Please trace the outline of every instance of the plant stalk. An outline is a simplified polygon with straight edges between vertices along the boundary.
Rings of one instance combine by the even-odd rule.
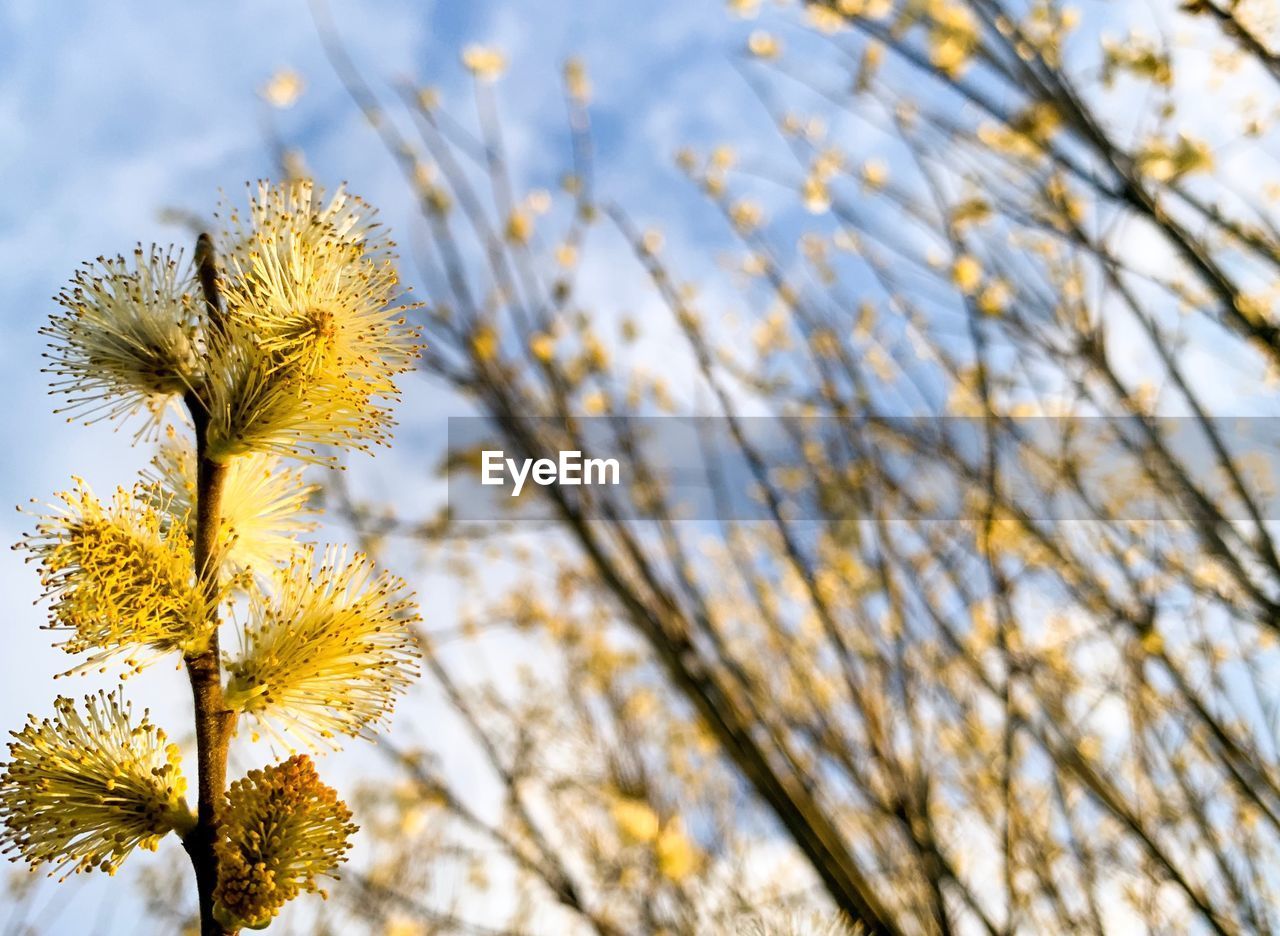
[[[213,894],[217,884],[217,862],[214,848],[218,833],[218,816],[225,789],[229,743],[235,724],[236,714],[226,706],[222,682],[218,626],[219,559],[217,548],[221,501],[227,468],[207,457],[208,413],[196,393],[188,393],[185,401],[195,427],[197,472],[196,521],[193,547],[196,582],[204,597],[210,636],[203,649],[184,658],[193,693],[198,765],[198,802],[195,827],[182,839],[194,867],[198,893],[201,936],[227,936],[231,931],[215,918]],[[215,252],[208,234],[200,234],[194,258],[212,326],[219,326],[222,312]]]

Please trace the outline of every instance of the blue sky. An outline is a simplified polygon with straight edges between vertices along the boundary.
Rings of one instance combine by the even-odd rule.
[[[130,433],[68,424],[54,414],[39,367],[43,343],[36,331],[54,307],[51,299],[81,261],[152,241],[186,243],[188,231],[163,219],[167,208],[208,216],[221,188],[237,198],[245,181],[271,174],[272,158],[263,129],[268,111],[256,93],[277,69],[294,68],[308,84],[297,106],[275,116],[285,137],[302,148],[318,181],[345,181],[376,204],[404,240],[409,219],[393,164],[347,99],[325,62],[305,0],[112,4],[11,0],[0,8],[0,175],[6,183],[0,210],[0,386],[6,403],[0,410],[0,505],[47,499],[77,473],[102,492],[131,478],[151,455],[130,445]],[[602,189],[665,220],[670,239],[699,238],[716,219],[704,211],[679,222],[689,194],[671,163],[677,145],[715,140],[755,104],[728,62],[747,28],[727,17],[720,4],[667,0],[592,3],[402,2],[334,3],[337,22],[356,60],[382,92],[407,75],[441,87],[446,103],[466,102],[467,85],[458,63],[458,49],[467,42],[493,43],[505,49],[512,66],[500,89],[509,125],[508,145],[529,186],[553,187],[568,157],[559,84],[561,62],[571,54],[583,55],[592,73]],[[20,554],[0,551],[6,638],[0,658],[0,730],[20,727],[28,712],[48,713],[55,692],[80,694],[112,683],[108,676],[52,682],[69,659],[48,646],[34,573]],[[132,888],[120,881],[79,880],[61,886],[41,885],[31,918],[41,933],[82,932],[91,919],[102,933],[135,929]],[[427,483],[428,453],[453,404],[424,387],[411,392],[405,406],[416,414],[394,457],[399,468],[421,466],[424,509],[434,495]],[[151,704],[177,734],[186,716],[170,700],[187,698],[180,674],[155,666],[128,686],[138,705]],[[371,755],[358,749],[327,759],[345,776],[363,773]],[[11,511],[0,527],[0,540],[14,543],[30,521]],[[135,863],[186,861],[171,842],[155,860],[143,855]],[[449,616],[449,595],[436,596],[431,613]],[[0,926],[11,926],[0,890]]]

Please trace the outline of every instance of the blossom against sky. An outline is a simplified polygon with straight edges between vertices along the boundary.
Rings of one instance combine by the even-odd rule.
[[[412,238],[411,216],[390,159],[350,102],[324,57],[306,0],[245,0],[216,4],[129,5],[61,4],[56,12],[33,0],[16,0],[0,8],[0,119],[5,129],[0,168],[9,185],[0,209],[0,245],[6,274],[0,282],[0,375],[8,404],[0,411],[0,503],[46,502],[77,473],[98,491],[129,483],[154,452],[130,447],[131,431],[66,423],[48,395],[40,328],[57,308],[52,299],[85,260],[131,252],[137,243],[175,243],[190,255],[193,239],[187,217],[207,218],[220,190],[242,203],[244,182],[274,174],[271,128],[305,151],[311,173],[330,188],[343,181],[382,210],[383,218],[402,242]],[[669,220],[699,199],[671,165],[678,144],[712,141],[755,101],[729,62],[748,28],[726,16],[721,5],[664,0],[643,4],[558,2],[531,7],[491,1],[467,3],[374,2],[334,5],[336,23],[355,60],[384,94],[405,77],[438,86],[447,103],[467,102],[470,91],[458,54],[469,42],[499,47],[509,68],[501,89],[513,160],[533,175],[528,184],[553,188],[568,154],[559,84],[563,60],[580,54],[591,71],[602,184],[617,197]],[[0,660],[0,729],[18,729],[29,712],[49,716],[49,677],[73,664],[44,630],[35,571],[19,553],[3,552],[0,579],[6,587],[7,643]],[[34,921],[42,933],[80,932],[91,917],[101,933],[132,929],[131,890],[83,876],[60,887],[41,882]],[[132,701],[158,712],[188,695],[180,673],[158,667],[128,684]],[[392,458],[400,464],[425,464],[424,445],[443,428],[443,414],[407,419]],[[78,677],[59,688],[76,696],[112,685],[115,673]],[[31,517],[11,512],[2,532],[12,544],[30,527]],[[331,757],[339,773],[359,772],[365,752]],[[176,728],[173,740],[184,745],[185,712],[156,720]],[[422,414],[426,393],[411,388],[405,406]],[[675,226],[667,235],[677,242],[700,233]],[[186,859],[167,842],[158,860]],[[272,109],[263,94],[281,104],[296,96],[288,109]],[[280,74],[298,76],[290,86],[279,85]]]
[[[242,0],[218,4],[124,5],[60,4],[55,15],[33,0],[13,0],[0,11],[0,117],[6,132],[0,167],[9,183],[0,211],[5,277],[0,282],[0,379],[6,382],[7,404],[0,413],[0,441],[9,457],[0,463],[0,504],[48,499],[78,473],[100,492],[130,481],[152,452],[129,447],[129,432],[66,425],[53,411],[39,368],[43,341],[37,331],[56,307],[51,298],[85,259],[131,251],[136,241],[193,242],[184,215],[205,219],[219,189],[243,204],[243,183],[275,172],[271,134],[301,148],[316,180],[330,187],[342,181],[379,208],[398,239],[409,248],[421,236],[390,157],[356,111],[326,61],[305,0]],[[336,23],[358,67],[388,101],[402,78],[435,86],[451,111],[466,112],[471,92],[458,53],[471,43],[502,50],[507,68],[498,93],[520,189],[555,188],[569,153],[559,86],[562,61],[579,54],[590,70],[600,189],[627,206],[642,223],[661,220],[672,255],[694,244],[701,264],[712,261],[723,226],[671,164],[677,147],[743,139],[745,127],[759,127],[759,103],[732,61],[755,27],[727,16],[721,2],[595,0],[590,4],[387,0],[334,4]],[[39,628],[45,614],[28,603],[39,591],[34,571],[18,554],[2,553],[9,640],[0,661],[0,728],[18,728],[29,711],[48,715],[48,677],[72,664]],[[40,932],[80,932],[90,916],[104,933],[123,930],[135,916],[114,889],[95,881],[41,887]],[[423,478],[422,504],[427,502],[430,453],[454,404],[421,382],[408,391],[396,448],[373,465],[370,475],[410,468]],[[622,306],[632,300],[628,264],[594,263],[583,287]],[[129,684],[136,706],[186,697],[180,673],[150,672]],[[369,763],[367,751],[332,757],[336,774],[355,775]],[[112,685],[109,677],[89,676],[62,690],[77,695]],[[433,590],[427,614],[438,619],[453,608],[449,594]],[[15,543],[31,519],[11,513],[4,533]],[[1144,247],[1137,234],[1131,251],[1159,263],[1164,255]],[[775,141],[757,133],[744,154]],[[759,210],[768,218],[774,206],[764,190]],[[167,845],[160,860],[183,859]],[[185,712],[162,723],[185,725]]]

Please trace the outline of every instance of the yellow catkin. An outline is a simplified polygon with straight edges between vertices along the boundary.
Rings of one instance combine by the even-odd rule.
[[[222,287],[228,322],[208,335],[209,377],[201,392],[210,414],[209,441],[212,457],[223,461],[252,450],[323,459],[318,448],[328,445],[361,448],[368,442],[385,442],[392,423],[385,401],[398,399],[396,377],[412,368],[420,353],[418,330],[407,321],[417,304],[407,301],[396,274],[393,243],[387,238],[372,209],[340,188],[331,196],[304,180],[272,186],[260,182],[245,215],[231,209],[222,239],[226,272]]]
[[[191,272],[179,253],[152,248],[148,253],[138,248],[131,257],[101,258],[78,271],[67,288],[56,297],[66,313],[53,316],[40,333],[51,339],[48,372],[53,375],[51,391],[69,398],[63,410],[91,421],[99,418],[118,419],[143,411],[149,416],[149,426],[156,424],[167,403],[199,381],[195,300]]]
[[[185,787],[177,745],[169,744],[163,731],[152,724],[146,711],[136,725],[117,692],[86,696],[83,714],[69,697],[57,698],[54,717],[37,721],[33,715],[9,745],[9,758],[0,777],[1,853],[18,853],[34,867],[53,865],[51,873],[102,870],[112,873],[136,846],[153,850],[166,832],[187,827],[193,820],[183,798]]]
[[[317,877],[332,875],[350,847],[349,838],[357,829],[351,822],[351,812],[331,788],[320,782],[310,758],[300,755],[259,770],[230,785],[221,819],[220,838],[215,847],[220,874],[214,896],[217,913],[226,924],[262,928],[274,918],[285,904],[301,893],[318,891]]]
[[[159,654],[196,649],[207,639],[209,626],[203,597],[194,586],[192,545],[185,522],[174,524],[169,514],[155,504],[163,498],[154,487],[119,488],[110,502],[103,504],[81,479],[76,479],[73,488],[58,495],[61,503],[38,521],[34,532],[18,543],[40,563],[41,581],[50,604],[50,629],[70,632],[60,646],[69,653],[90,653],[84,667],[95,666],[122,652],[130,654],[125,662],[137,669]]]
[[[220,513],[218,547],[224,574],[232,577],[249,571],[264,576],[291,557],[298,547],[295,537],[315,529],[311,499],[319,487],[306,481],[302,470],[273,455],[251,453],[233,460],[228,467]],[[186,525],[189,535],[194,535],[196,488],[195,447],[170,429],[145,478],[155,484],[160,496],[156,505],[164,508],[175,521]]]
[[[336,735],[354,736],[371,731],[390,714],[395,698],[417,674],[418,646],[410,624],[416,619],[405,583],[391,574],[376,574],[372,561],[358,554],[348,558],[343,551],[330,549],[313,573],[314,552],[308,549],[277,574],[273,595],[252,595],[241,655],[229,663],[228,704],[250,714],[268,731],[278,724],[291,736],[309,743],[330,743]]]

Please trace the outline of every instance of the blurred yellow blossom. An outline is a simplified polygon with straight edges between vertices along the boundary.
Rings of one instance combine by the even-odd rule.
[[[801,188],[801,196],[805,209],[812,214],[823,214],[831,208],[831,198],[826,182],[815,173],[809,175],[803,182]]]
[[[978,44],[979,36],[977,20],[969,7],[955,0],[929,0],[928,9],[931,23],[929,29],[929,57],[933,65],[948,75],[957,75],[964,69]]]
[[[987,315],[993,316],[1002,314],[1007,308],[1011,300],[1011,291],[1007,283],[1000,279],[996,279],[986,285],[978,295],[977,304],[980,311]]]
[[[1166,182],[1178,177],[1193,173],[1211,171],[1214,165],[1213,155],[1206,142],[1181,134],[1173,141],[1157,138],[1148,139],[1139,149],[1136,156],[1137,165],[1143,174],[1158,182]]]
[[[957,258],[952,265],[951,272],[952,281],[961,292],[967,295],[976,291],[982,279],[983,271],[979,262],[972,255],[964,254]]]
[[[564,80],[566,89],[570,97],[579,105],[586,105],[590,100],[592,88],[584,62],[580,58],[574,57],[567,60],[564,66]]]
[[[572,244],[564,242],[556,246],[555,258],[558,265],[564,268],[570,268],[576,265],[578,258],[578,249]]]
[[[892,11],[892,0],[836,0],[836,6],[841,14],[847,17],[854,18],[861,17],[869,19],[882,19],[888,16]]]
[[[745,199],[735,202],[730,209],[730,216],[733,224],[742,234],[750,233],[760,226],[764,214],[758,203]]]
[[[484,324],[476,328],[471,340],[471,349],[476,359],[482,362],[491,361],[496,357],[499,346],[497,332],[491,327]]]
[[[281,109],[287,109],[295,104],[305,89],[305,81],[299,73],[291,69],[286,68],[278,71],[263,85],[259,92],[261,97],[271,106]]]
[[[661,252],[664,242],[664,237],[661,231],[651,228],[644,232],[642,236],[641,245],[643,252],[649,255],[656,255]]]
[[[530,340],[530,349],[536,359],[545,363],[553,359],[555,351],[555,340],[551,335],[544,333],[537,333]]]
[[[846,18],[832,8],[815,4],[809,4],[806,9],[806,15],[810,24],[819,32],[830,35],[838,31],[846,25]]]
[[[769,60],[778,58],[782,50],[781,43],[773,34],[763,30],[755,30],[749,35],[747,45],[748,51],[754,56],[761,59]]]
[[[888,166],[882,159],[870,159],[865,162],[862,168],[862,181],[868,188],[875,189],[882,188],[887,182],[889,173]]]
[[[629,797],[620,797],[611,805],[611,813],[615,824],[626,840],[635,843],[646,843],[654,841],[658,836],[660,828],[660,820],[655,811],[645,801]]]
[[[533,218],[529,211],[518,209],[511,213],[508,218],[505,230],[506,238],[513,243],[522,245],[528,243],[533,231]]]
[[[666,823],[658,836],[655,847],[660,872],[669,879],[677,882],[686,878],[698,867],[699,855],[696,847],[684,831],[683,823],[679,817],[675,817]]]
[[[461,59],[464,66],[478,79],[484,81],[493,81],[500,77],[506,69],[506,59],[504,53],[493,47],[474,44],[467,46],[463,49]]]

